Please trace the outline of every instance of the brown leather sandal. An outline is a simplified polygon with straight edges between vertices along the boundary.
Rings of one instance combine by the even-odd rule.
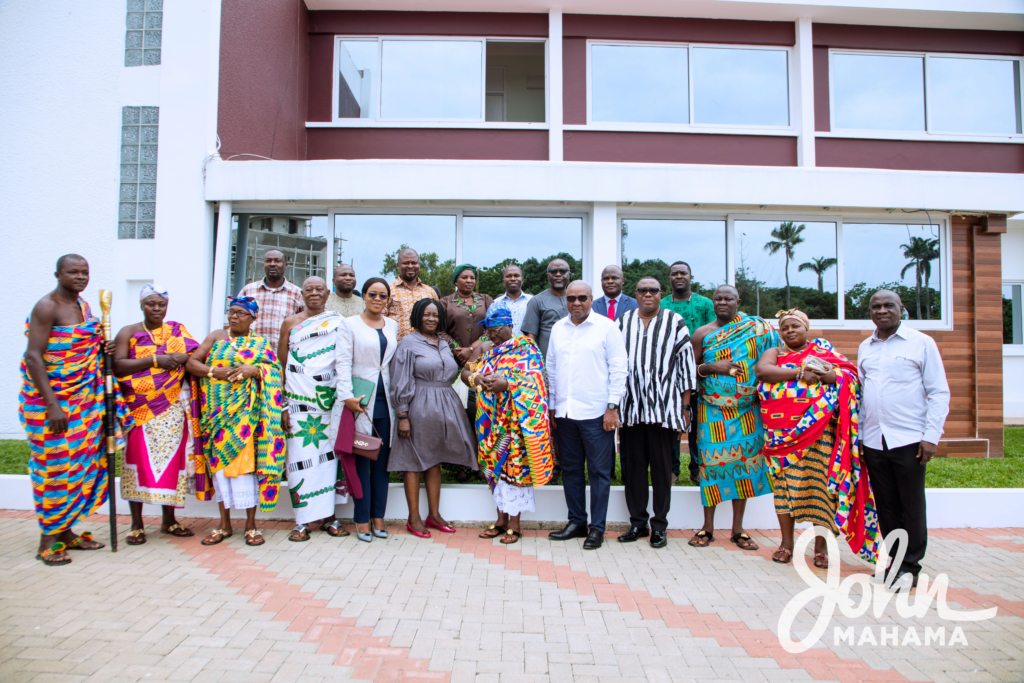
[[[508,530],[506,528],[492,524],[483,532],[479,534],[479,538],[486,539],[492,539],[502,535]]]
[[[210,546],[218,544],[227,538],[231,537],[234,533],[229,533],[222,529],[217,528],[211,531],[209,536],[201,541],[201,545]]]
[[[707,547],[710,543],[714,541],[714,537],[712,532],[708,532],[704,530],[700,530],[689,540],[689,545],[694,547],[701,548]]]
[[[828,557],[826,553],[819,553],[814,555],[814,559],[813,563],[815,567],[825,569],[829,567]]]
[[[772,556],[772,560],[777,563],[786,564],[791,562],[793,554],[793,550],[785,548],[780,546],[776,552]]]
[[[147,540],[144,529],[133,529],[127,534],[126,543],[133,546],[145,544]]]

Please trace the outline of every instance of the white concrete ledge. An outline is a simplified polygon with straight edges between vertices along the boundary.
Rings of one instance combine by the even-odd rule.
[[[991,528],[1024,527],[1024,489],[994,489],[979,488],[975,489],[927,489],[929,528]],[[442,485],[441,514],[452,522],[492,522],[495,515],[492,495],[486,485]],[[697,529],[704,523],[698,488],[694,487],[674,487],[668,525],[674,529]],[[566,522],[566,509],[562,486],[546,486],[536,490],[536,512],[524,514],[524,521],[545,522]],[[34,510],[31,486],[28,475],[0,475],[0,509]],[[752,529],[778,529],[772,496],[762,496],[748,501],[743,525]],[[629,519],[622,486],[612,487],[608,513],[608,523],[627,523]],[[386,515],[390,519],[405,519],[408,513],[402,484],[391,484]],[[215,518],[219,516],[217,503],[201,502],[190,496],[180,517]],[[286,485],[282,488],[277,507],[273,512],[257,514],[262,519],[290,520],[294,518]],[[718,507],[715,528],[728,528],[731,524],[731,505],[727,503]],[[353,505],[351,501],[338,507],[338,517],[351,518]],[[128,504],[118,496],[118,514],[129,514]],[[145,506],[144,515],[160,515],[159,506]],[[426,497],[424,492],[420,497],[422,515],[427,514]],[[233,517],[244,517],[243,511],[234,511]]]

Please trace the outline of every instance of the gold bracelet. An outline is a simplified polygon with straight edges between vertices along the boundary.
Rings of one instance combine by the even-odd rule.
[[[213,379],[214,377],[214,369],[211,367],[207,375],[207,376],[209,379]]]
[[[474,372],[468,378],[469,382],[469,386],[475,390],[478,388],[475,381],[479,374],[480,373]]]
[[[153,368],[158,368],[157,356],[158,355],[154,354],[153,359]]]
[[[702,363],[697,366],[696,371],[698,378],[705,378],[708,376],[706,375],[702,375],[700,372],[700,368],[705,364],[703,363]]]

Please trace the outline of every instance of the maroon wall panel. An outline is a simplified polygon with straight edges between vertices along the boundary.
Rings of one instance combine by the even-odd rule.
[[[815,122],[815,131],[830,132],[829,67],[829,60],[828,47],[813,47],[813,80],[815,96],[814,108]]]
[[[1015,173],[1024,173],[1024,145],[933,141],[906,141],[836,138],[817,138],[816,143],[816,162],[818,166],[932,171]]]
[[[445,12],[364,11],[355,10],[351,11],[310,11],[309,32],[314,33],[346,34],[431,35],[448,35],[548,37],[548,15],[537,13]]]
[[[548,130],[428,129],[382,128],[310,128],[308,132],[308,159],[446,159],[469,160],[548,160]]]
[[[563,123],[568,124],[586,124],[587,112],[586,108],[587,92],[586,69],[586,38],[564,38],[563,43]]]
[[[941,29],[905,27],[823,24],[813,25],[813,41],[815,46],[852,49],[866,49],[968,53],[1018,56],[1024,54],[1024,32]]]
[[[308,57],[308,13],[303,0],[255,3],[244,0],[222,0],[218,118],[218,132],[221,142],[221,154],[224,159],[236,154],[254,154],[275,159],[305,159]],[[237,157],[243,160],[255,157]]]
[[[599,131],[565,131],[564,136],[564,157],[566,161],[586,161],[644,163],[669,163],[770,166],[797,166],[797,145],[795,137],[768,136],[718,135],[679,133],[609,132]]]
[[[681,41],[740,44],[786,45],[791,46],[795,44],[795,24],[791,22],[775,22],[663,17],[565,14],[563,18],[563,35],[594,39]]]
[[[313,34],[308,36],[309,46],[309,74],[308,78],[309,90],[307,121],[331,121],[333,117],[333,92],[334,34]]]

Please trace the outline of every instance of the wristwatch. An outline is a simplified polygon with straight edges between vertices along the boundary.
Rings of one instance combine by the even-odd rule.
[[[608,403],[607,405],[607,409],[610,410],[617,410],[618,408],[618,404],[614,403]]]

